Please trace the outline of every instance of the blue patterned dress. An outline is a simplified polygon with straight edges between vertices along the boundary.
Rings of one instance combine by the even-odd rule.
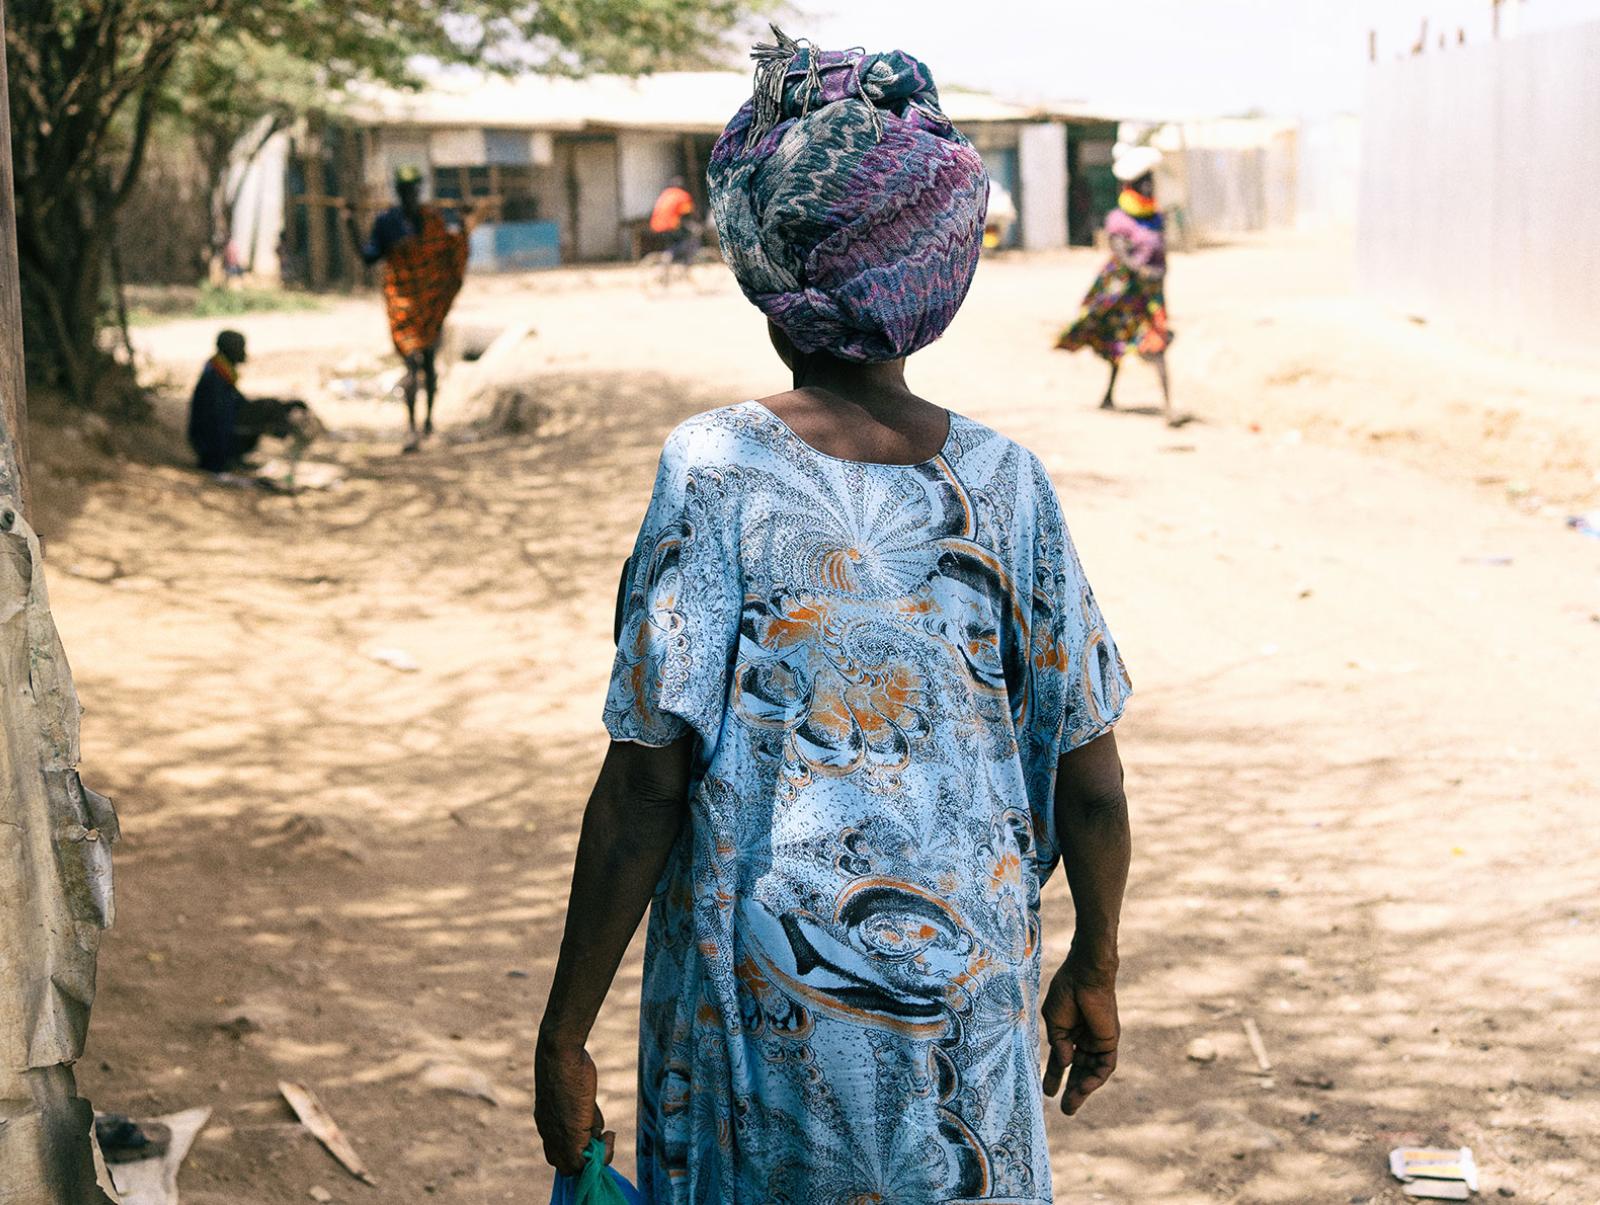
[[[1036,1022],[1040,967],[1039,890],[1059,859],[1051,802],[1058,756],[1106,731],[1121,715],[1130,686],[1070,542],[1052,485],[1037,458],[1010,440],[955,414],[942,452],[917,466],[861,464],[814,451],[760,403],[747,402],[689,419],[670,436],[620,599],[620,643],[604,716],[613,739],[662,745],[692,730],[699,739],[687,823],[651,907],[641,1010],[639,1181],[648,1201],[759,1205],[1051,1201]]]

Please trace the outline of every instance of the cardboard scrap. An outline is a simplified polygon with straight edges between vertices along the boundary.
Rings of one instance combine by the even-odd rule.
[[[345,479],[345,470],[337,464],[318,461],[297,461],[277,456],[255,470],[255,480],[264,487],[287,493],[336,489]]]
[[[364,650],[364,654],[370,659],[398,671],[407,673],[416,672],[420,669],[420,665],[412,654],[406,650],[398,647],[372,646]]]
[[[98,1142],[91,1140],[90,1144],[97,1187],[105,1194],[107,1200],[116,1205],[122,1205],[122,1199],[116,1188]]]
[[[366,1183],[375,1186],[376,1182],[334,1120],[311,1090],[302,1085],[287,1081],[279,1081],[279,1091],[301,1122],[352,1175]]]
[[[1405,1185],[1403,1190],[1408,1196],[1444,1200],[1467,1200],[1478,1187],[1478,1174],[1471,1150],[1467,1147],[1453,1148],[1398,1147],[1389,1152],[1390,1172]]]
[[[1402,1192],[1409,1197],[1433,1200],[1469,1200],[1473,1194],[1465,1183],[1458,1181],[1436,1180],[1418,1180],[1402,1185]]]
[[[172,1114],[140,1120],[161,1123],[172,1132],[166,1151],[161,1156],[128,1163],[107,1164],[107,1171],[123,1205],[179,1205],[177,1179],[180,1168],[196,1137],[211,1115],[209,1107],[199,1107]]]

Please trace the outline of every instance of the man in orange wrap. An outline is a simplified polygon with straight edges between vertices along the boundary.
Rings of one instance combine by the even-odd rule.
[[[426,410],[422,435],[431,435],[437,387],[436,350],[447,314],[463,282],[468,254],[468,236],[475,222],[470,208],[463,208],[460,222],[421,200],[421,174],[416,168],[404,167],[396,171],[395,182],[398,204],[378,215],[365,241],[361,237],[353,205],[346,208],[348,229],[365,263],[384,262],[383,289],[393,345],[407,367],[403,385],[409,431],[405,451],[415,451],[419,445],[414,409],[419,381],[426,390]]]

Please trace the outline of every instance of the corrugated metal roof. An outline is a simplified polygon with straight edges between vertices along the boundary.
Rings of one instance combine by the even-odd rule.
[[[512,77],[456,70],[439,74],[420,92],[371,87],[352,90],[344,112],[369,126],[474,127],[559,131],[622,129],[717,133],[751,93],[751,74],[736,71],[670,72],[635,78],[603,74],[577,79],[532,74]],[[956,124],[1074,119],[1089,120],[1087,112],[1068,112],[1069,106],[1024,107],[981,92],[945,88],[940,94],[945,111]]]

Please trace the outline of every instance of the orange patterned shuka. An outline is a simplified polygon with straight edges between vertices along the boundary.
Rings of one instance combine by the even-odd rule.
[[[435,206],[423,205],[421,231],[398,242],[386,253],[383,289],[391,334],[396,351],[404,358],[437,345],[446,316],[464,280],[468,251],[468,236],[464,231],[451,229]]]

